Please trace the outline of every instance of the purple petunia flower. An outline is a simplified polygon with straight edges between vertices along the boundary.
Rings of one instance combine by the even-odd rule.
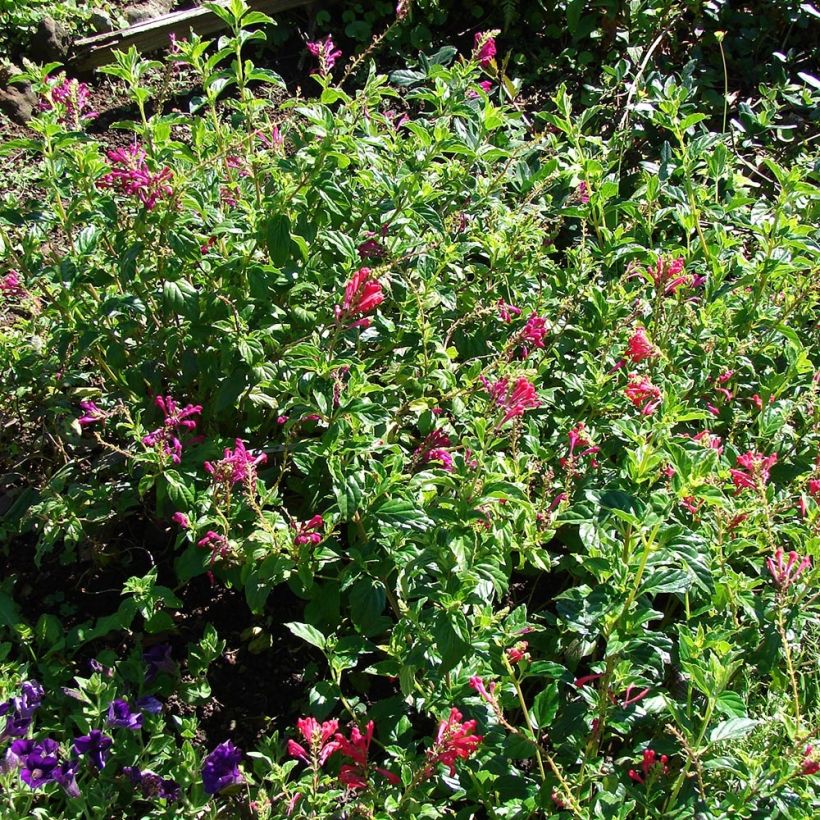
[[[33,680],[24,682],[21,687],[21,694],[5,702],[0,705],[0,717],[6,716],[6,725],[0,736],[0,740],[10,737],[22,737],[26,735],[31,725],[33,716],[41,704],[44,694],[43,688],[39,682]]]
[[[173,803],[181,798],[181,787],[171,778],[163,778],[149,770],[142,771],[136,767],[123,767],[123,774],[129,777],[133,785],[139,787],[143,796],[147,798],[161,798]]]
[[[68,796],[73,797],[80,797],[80,791],[76,779],[76,775],[79,765],[79,761],[75,760],[62,762],[57,768],[53,770],[53,780],[59,784]]]
[[[6,752],[6,755],[0,768],[4,773],[18,768],[23,765],[24,760],[32,753],[36,744],[35,739],[19,739],[12,742]]]
[[[171,656],[171,646],[166,643],[161,643],[150,647],[143,652],[143,659],[147,667],[145,678],[146,682],[150,682],[160,673],[175,674],[177,667]]]
[[[59,760],[57,756],[58,744],[52,738],[47,738],[35,744],[23,761],[20,776],[23,781],[33,789],[38,789],[55,779],[54,772],[59,765]]]
[[[142,712],[147,712],[151,714],[158,714],[162,712],[163,706],[161,702],[156,697],[150,696],[143,696],[136,701],[137,708]]]
[[[143,715],[139,712],[132,712],[127,700],[121,699],[116,699],[109,704],[108,715],[108,725],[133,730],[138,730],[142,727],[143,721]]]
[[[243,755],[241,750],[229,740],[217,746],[204,760],[202,770],[202,776],[205,792],[210,795],[219,794],[231,786],[244,784],[245,780],[238,767]]]
[[[76,738],[73,745],[74,751],[79,755],[87,756],[94,766],[100,770],[104,768],[105,762],[107,757],[107,753],[113,743],[112,738],[106,735],[99,729],[92,729],[88,735]]]

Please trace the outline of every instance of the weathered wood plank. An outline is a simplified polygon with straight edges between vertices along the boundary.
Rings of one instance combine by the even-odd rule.
[[[133,45],[142,53],[168,48],[170,33],[180,37],[186,36],[192,31],[201,35],[209,35],[226,28],[224,21],[208,9],[199,7],[170,13],[121,30],[96,35],[78,40],[74,44],[70,65],[81,72],[101,66],[110,61],[111,52],[115,49],[127,50]],[[315,0],[248,0],[248,5],[253,9],[270,14],[312,4]]]

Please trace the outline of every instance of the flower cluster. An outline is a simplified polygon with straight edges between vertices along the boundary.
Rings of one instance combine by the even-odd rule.
[[[14,297],[19,297],[25,293],[25,289],[23,288],[19,273],[15,270],[12,270],[0,278],[0,294],[7,298]]]
[[[668,756],[664,754],[659,757],[655,751],[648,748],[643,753],[641,767],[642,773],[634,769],[629,769],[628,776],[634,781],[640,784],[643,784],[652,771],[657,767],[662,774],[669,774]]]
[[[811,556],[805,556],[801,559],[796,551],[790,551],[785,561],[783,548],[777,548],[773,557],[769,557],[766,562],[767,567],[778,588],[784,592],[788,589],[805,570],[811,568]]]
[[[532,348],[544,348],[544,339],[549,329],[549,326],[546,318],[539,316],[533,312],[528,319],[525,325],[518,334],[516,339],[517,343],[521,345],[521,354],[522,358],[526,358],[529,354]]]
[[[164,417],[163,425],[143,437],[142,442],[146,447],[155,447],[160,444],[162,455],[170,456],[174,464],[179,464],[181,460],[182,448],[180,437],[182,430],[191,431],[196,428],[196,421],[192,418],[202,412],[202,406],[189,404],[182,408],[170,395],[164,397],[160,395],[156,397],[155,404],[162,410]]]
[[[338,58],[342,56],[342,51],[336,48],[329,33],[325,39],[307,43],[307,48],[311,55],[318,59],[319,67],[319,74],[323,77],[327,76],[333,68]]]
[[[749,451],[737,457],[735,468],[730,469],[730,475],[738,493],[745,489],[754,489],[758,486],[758,482],[764,486],[768,482],[771,468],[777,461],[777,453],[766,456],[756,451]]]
[[[172,196],[173,190],[169,182],[172,177],[172,172],[167,166],[157,173],[149,171],[145,157],[145,150],[136,143],[126,148],[119,148],[108,151],[106,156],[113,168],[96,182],[99,188],[115,190],[122,194],[137,197],[147,210],[152,210],[160,199]]]
[[[374,723],[371,719],[367,724],[363,734],[356,725],[351,730],[349,739],[338,732],[335,736],[335,742],[340,753],[353,762],[342,764],[339,774],[340,781],[349,789],[354,790],[366,788],[368,784],[368,757],[369,749],[374,733]],[[395,774],[383,768],[375,767],[376,772],[395,785],[401,782]]]
[[[637,373],[630,373],[628,377],[629,381],[624,390],[627,399],[640,410],[642,415],[651,415],[661,403],[662,399],[661,390],[651,382],[648,378]]]
[[[451,454],[447,449],[451,444],[449,436],[441,430],[437,429],[428,434],[413,454],[413,464],[423,464],[431,462],[439,462],[442,468],[449,472],[453,470],[453,459]]]
[[[568,432],[569,446],[567,455],[559,459],[560,465],[569,472],[574,472],[580,459],[590,458],[590,465],[593,469],[598,467],[598,463],[594,456],[600,451],[600,447],[593,444],[588,435],[584,421],[579,423]],[[581,448],[580,452],[576,452],[576,448]]]
[[[235,449],[225,448],[222,459],[213,463],[206,460],[204,465],[207,472],[213,477],[213,482],[226,490],[238,483],[247,486],[250,492],[254,491],[258,466],[267,462],[267,455],[262,453],[254,457],[246,448],[242,439],[235,439]]]
[[[483,68],[490,68],[497,54],[495,36],[499,32],[492,30],[484,32],[476,32],[474,39],[473,57],[479,64]]]
[[[80,407],[83,411],[83,415],[76,422],[82,427],[104,420],[108,415],[98,407],[94,401],[80,401]]]
[[[58,78],[37,106],[41,110],[51,110],[58,106],[62,106],[62,112],[59,117],[59,122],[66,126],[79,129],[84,121],[90,121],[98,116],[96,112],[90,110],[90,89],[86,84],[74,79],[70,79],[62,75],[62,81]]]
[[[181,789],[178,783],[170,778],[164,778],[149,770],[141,770],[137,767],[124,767],[122,771],[129,779],[132,785],[139,789],[142,796],[147,799],[163,799],[170,803],[178,802],[181,797]]]
[[[492,383],[488,381],[485,377],[481,377],[481,381],[493,401],[504,410],[499,426],[514,418],[522,416],[527,409],[534,409],[539,407],[541,403],[534,385],[524,377],[520,377],[511,385],[506,377]]]
[[[306,747],[292,739],[288,739],[287,750],[289,755],[302,760],[308,765],[317,768],[321,767],[333,753],[340,748],[340,744],[335,738],[339,724],[338,720],[329,720],[320,724],[313,716],[297,719],[297,729],[306,743]]]
[[[484,737],[475,734],[476,720],[463,721],[462,713],[453,706],[447,719],[440,721],[433,746],[427,753],[427,765],[425,770],[428,774],[432,772],[435,765],[441,763],[448,767],[450,776],[455,775],[455,764],[458,759],[466,759],[476,752]]]
[[[305,522],[298,522],[293,525],[296,532],[293,543],[297,546],[308,544],[316,545],[320,543],[323,537],[322,531],[324,527],[324,520],[322,516],[317,514]]]
[[[0,740],[11,737],[20,738],[26,735],[32,723],[35,712],[40,708],[44,695],[44,691],[42,686],[36,679],[22,683],[20,695],[13,697],[7,701],[0,704],[0,717],[6,717],[5,727],[0,735]]]
[[[384,295],[380,282],[372,277],[372,270],[366,267],[361,267],[354,275],[346,285],[344,298],[342,304],[335,306],[334,312],[337,323],[344,324],[354,320],[349,326],[367,328],[371,320],[365,315],[375,310],[384,300]]]
[[[58,783],[70,797],[78,797],[80,793],[76,780],[78,760],[61,760],[59,743],[48,737],[41,740],[21,739],[13,741],[6,755],[5,765],[8,769],[19,768],[21,780],[34,790],[40,789],[50,783]]]

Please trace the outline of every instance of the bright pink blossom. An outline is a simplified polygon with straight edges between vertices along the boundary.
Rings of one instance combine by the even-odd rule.
[[[747,488],[756,489],[758,479],[764,485],[768,482],[771,468],[777,461],[777,454],[773,454],[767,457],[756,451],[749,451],[737,457],[736,468],[730,469],[731,478],[738,492]]]
[[[207,472],[212,475],[214,482],[227,487],[238,483],[247,484],[252,491],[254,489],[256,477],[257,467],[267,461],[267,454],[261,453],[255,457],[246,448],[243,440],[236,438],[234,450],[225,447],[222,459],[214,463],[206,461],[204,465]]]
[[[322,766],[332,754],[341,748],[340,743],[334,737],[339,725],[338,720],[330,720],[320,724],[313,716],[297,719],[297,727],[308,748],[291,739],[287,743],[287,751],[290,756],[300,759],[307,764],[318,768]]]
[[[548,330],[548,326],[547,319],[539,316],[533,312],[530,316],[525,325],[518,334],[518,341],[522,346],[522,355],[525,359],[529,354],[530,348],[544,348],[544,339]]]
[[[654,283],[657,290],[665,295],[673,294],[677,289],[688,282],[684,267],[684,259],[680,257],[673,258],[665,257],[659,257],[654,267],[648,268],[648,272]]]
[[[432,430],[413,453],[413,461],[417,464],[424,464],[430,462],[439,462],[442,468],[449,472],[453,470],[453,457],[447,449],[451,443],[448,435],[441,430]]]
[[[506,303],[503,299],[499,299],[497,303],[499,316],[503,321],[508,323],[512,321],[513,317],[521,314],[521,309],[511,304]]]
[[[634,406],[640,409],[642,415],[651,415],[661,403],[662,399],[662,395],[660,389],[651,382],[647,377],[634,373],[629,373],[629,382],[624,391],[627,398]]]
[[[334,309],[336,321],[340,323],[345,323],[352,319],[373,312],[385,299],[379,280],[372,278],[372,270],[366,267],[362,267],[357,271],[346,285],[344,299],[342,305],[336,305]],[[369,319],[363,318],[352,323],[349,327],[368,327]]]
[[[122,194],[137,197],[148,210],[152,210],[159,199],[172,196],[173,190],[169,182],[172,177],[172,172],[168,167],[164,167],[157,173],[149,172],[145,158],[145,151],[135,142],[127,148],[117,148],[106,153],[112,169],[97,181],[97,186],[104,189],[114,189]]]
[[[638,773],[635,769],[630,769],[628,773],[629,777],[634,781],[641,784],[645,783],[645,779],[656,766],[659,766],[663,774],[669,774],[668,755],[662,755],[658,757],[655,751],[651,749],[647,749],[643,752],[642,767],[642,774]]]
[[[647,359],[651,359],[657,357],[659,353],[658,349],[649,340],[645,328],[638,327],[628,341],[626,350],[624,356],[629,359],[632,363],[636,364]]]
[[[323,537],[324,520],[321,515],[315,515],[306,522],[300,522],[293,525],[296,532],[294,539],[294,545],[299,546],[307,544],[311,544],[316,545],[320,543]]]
[[[489,31],[487,32],[476,32],[474,40],[474,49],[473,56],[483,68],[489,68],[495,58],[497,51],[494,36],[495,32]]]
[[[16,270],[11,270],[4,276],[0,278],[0,294],[2,294],[7,298],[14,296],[17,297],[21,295],[25,292],[19,274]]]
[[[600,451],[600,447],[593,445],[587,434],[584,422],[579,422],[575,427],[570,430],[568,434],[569,442],[569,449],[567,455],[558,460],[563,468],[572,471],[576,468],[579,459],[590,457],[590,466],[595,469],[599,464],[593,456]],[[576,453],[576,447],[582,448],[580,452]]]
[[[79,426],[86,426],[104,420],[108,415],[98,407],[94,401],[80,401],[80,406],[83,411],[83,415],[78,419]]]
[[[529,658],[528,647],[528,641],[521,641],[506,650],[506,656],[509,662],[514,665],[518,664],[524,660]]]
[[[339,779],[348,789],[355,790],[367,787],[369,771],[368,758],[369,749],[374,733],[374,723],[371,719],[367,724],[363,734],[356,725],[352,728],[349,739],[338,733],[334,736],[340,753],[350,759],[352,763],[342,765],[339,775]],[[402,781],[395,774],[385,769],[376,767],[375,771],[384,777],[391,783],[395,785]]]
[[[475,734],[476,720],[463,721],[462,713],[453,706],[447,719],[440,722],[433,747],[427,753],[428,761],[426,771],[431,773],[436,763],[442,763],[448,767],[451,777],[456,773],[455,764],[458,759],[466,759],[474,754],[484,737]]]
[[[208,577],[211,583],[214,584],[214,577],[213,570],[217,557],[223,558],[228,556],[230,552],[230,546],[227,538],[223,535],[211,530],[209,530],[197,543],[198,547],[210,550],[210,567],[208,573]]]
[[[527,409],[534,409],[542,405],[534,385],[524,377],[519,377],[513,385],[509,385],[509,380],[504,378],[492,383],[482,376],[482,383],[493,401],[504,410],[504,414],[500,422],[499,426],[514,418],[522,416]]]
[[[337,59],[343,55],[342,51],[336,48],[332,39],[332,35],[328,34],[325,39],[307,43],[307,48],[311,55],[317,58],[319,65],[319,72],[322,77],[327,76],[333,68]]]
[[[767,567],[776,585],[783,591],[787,590],[805,570],[811,568],[811,556],[806,556],[801,559],[796,551],[790,551],[786,560],[784,562],[784,552],[783,548],[777,548],[773,557],[769,557],[766,562]]]
[[[190,528],[190,521],[188,516],[184,512],[177,511],[171,516],[171,520],[182,528],[182,529],[186,529]]]
[[[589,187],[585,181],[581,181],[577,188],[576,194],[577,194],[579,201],[583,204],[588,204],[589,200]]]
[[[817,774],[820,770],[820,750],[815,751],[813,745],[808,745],[805,750],[803,761],[801,767],[801,773],[807,776]]]
[[[721,438],[707,430],[705,430],[691,437],[693,441],[697,442],[705,448],[715,450],[719,456],[723,454],[723,446]]]
[[[182,408],[170,395],[164,397],[160,395],[155,398],[155,404],[162,410],[164,417],[163,425],[143,437],[142,442],[146,447],[154,447],[161,444],[161,450],[164,455],[171,456],[173,463],[179,464],[181,460],[182,446],[180,436],[183,430],[190,431],[196,429],[196,422],[192,417],[201,414],[202,406],[189,404]]]
[[[57,105],[63,108],[58,121],[69,128],[79,129],[83,122],[90,121],[99,115],[95,112],[90,110],[90,89],[86,84],[74,79],[66,78],[63,74],[62,79],[50,80],[56,84],[51,87],[38,105],[39,110],[52,110]]]

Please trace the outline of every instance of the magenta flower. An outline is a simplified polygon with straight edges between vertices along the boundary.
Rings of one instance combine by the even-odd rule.
[[[491,681],[488,688],[483,679],[479,676],[474,675],[469,678],[469,686],[476,691],[482,699],[495,709],[497,708],[497,704],[495,696],[495,692],[497,685],[495,681]]]
[[[692,437],[692,441],[698,442],[702,446],[707,449],[712,449],[716,451],[718,455],[722,455],[723,449],[722,439],[708,430],[704,430]]]
[[[590,457],[590,466],[595,469],[598,465],[598,461],[593,457],[600,451],[600,447],[593,445],[587,433],[584,422],[580,422],[568,432],[569,448],[567,455],[559,459],[560,465],[566,470],[574,471],[577,465],[577,461],[582,458]],[[581,448],[580,452],[576,453],[576,447]]]
[[[672,258],[659,256],[655,266],[647,269],[650,276],[657,290],[665,295],[673,294],[680,287],[688,282],[684,267],[684,259],[680,257]]]
[[[289,740],[287,745],[288,755],[300,759],[308,765],[317,768],[321,767],[333,753],[340,748],[340,743],[332,738],[338,729],[338,720],[330,720],[320,724],[313,716],[297,719],[297,727],[308,748],[293,740]]]
[[[432,772],[434,766],[440,762],[449,768],[450,777],[455,774],[455,762],[460,759],[466,759],[475,753],[484,738],[475,734],[476,720],[463,721],[462,713],[456,708],[452,707],[448,718],[440,722],[433,747],[427,751],[427,765],[425,770],[428,774]]]
[[[807,489],[810,496],[816,501],[820,504],[820,478],[816,478],[812,479],[809,479],[807,485]]]
[[[581,181],[578,186],[576,193],[580,202],[583,204],[588,204],[589,200],[589,187],[585,181]]]
[[[40,102],[38,108],[42,111],[51,110],[60,105],[63,110],[58,119],[60,123],[68,127],[79,129],[83,123],[92,120],[99,115],[95,112],[90,110],[90,89],[86,84],[74,79],[70,79],[62,75],[62,80],[49,80],[54,83]]]
[[[367,724],[363,734],[356,725],[351,731],[349,740],[339,733],[334,736],[340,753],[351,760],[352,764],[343,764],[340,770],[339,779],[348,789],[355,790],[367,787],[369,770],[368,763],[369,748],[374,734],[374,723],[371,719]],[[395,774],[385,769],[376,767],[375,771],[384,777],[391,783],[395,785],[401,782]]]
[[[491,66],[496,56],[496,45],[494,37],[496,32],[492,31],[485,32],[476,32],[474,42],[473,58],[485,69]]]
[[[307,43],[307,48],[311,55],[318,59],[319,67],[319,72],[322,77],[327,76],[333,68],[337,59],[342,56],[342,51],[336,48],[329,33],[323,42],[322,40]]]
[[[152,210],[160,199],[172,196],[173,190],[169,182],[173,174],[167,166],[157,173],[149,172],[145,157],[145,151],[136,142],[127,148],[118,148],[107,152],[107,156],[112,169],[97,181],[97,187],[104,189],[113,189],[124,195],[134,196],[140,200],[147,210]]]
[[[25,293],[25,289],[23,288],[19,273],[15,270],[10,270],[6,275],[0,278],[0,294],[3,294],[6,298],[15,297],[19,297]]]
[[[210,550],[210,568],[208,572],[209,579],[212,585],[214,581],[213,569],[217,557],[224,558],[228,556],[230,552],[230,547],[228,539],[224,536],[210,529],[197,543],[198,547]]]
[[[80,406],[84,413],[78,420],[79,426],[86,426],[105,419],[108,415],[103,411],[92,401],[81,401]]]
[[[342,305],[335,305],[334,312],[337,323],[343,324],[355,318],[373,312],[384,300],[384,294],[378,279],[373,279],[371,269],[362,266],[353,276],[346,285],[344,299]],[[370,320],[365,317],[353,322],[349,327],[369,327]]]
[[[783,548],[777,548],[773,557],[769,557],[766,562],[767,567],[775,583],[781,591],[786,591],[806,569],[811,568],[811,556],[806,556],[801,559],[796,551],[790,551],[784,563],[784,552]]]
[[[435,430],[428,434],[413,454],[413,462],[416,464],[422,464],[430,462],[439,462],[444,470],[450,472],[453,468],[453,458],[449,451],[445,448],[450,447],[451,442],[448,435],[441,430]]]
[[[321,515],[314,515],[311,519],[306,522],[296,523],[294,527],[296,531],[293,544],[299,546],[306,544],[311,544],[316,545],[320,543],[323,537],[322,531],[324,527],[324,521]]]
[[[164,456],[170,456],[174,464],[181,463],[182,444],[180,438],[183,430],[190,432],[196,428],[196,422],[192,417],[201,414],[202,406],[189,404],[182,408],[170,395],[164,397],[160,395],[156,397],[155,403],[161,410],[164,416],[163,425],[143,437],[142,442],[146,447],[154,447],[159,445]]]
[[[518,343],[522,345],[522,358],[526,358],[529,354],[531,348],[544,348],[544,339],[548,331],[548,326],[547,319],[539,316],[533,312],[530,316],[525,325],[518,334]]]
[[[225,447],[222,459],[214,463],[206,461],[204,465],[207,472],[212,475],[214,482],[226,488],[238,483],[246,484],[252,493],[255,487],[257,467],[267,461],[267,454],[261,453],[255,457],[246,448],[243,440],[236,438],[234,450]]]
[[[658,757],[655,751],[651,749],[647,749],[643,752],[642,767],[642,775],[634,769],[629,770],[628,775],[632,780],[640,784],[644,784],[644,779],[649,775],[651,770],[657,766],[659,766],[663,774],[669,774],[668,756],[664,754]]]
[[[284,145],[284,138],[277,125],[274,125],[271,130],[270,138],[261,131],[262,130],[256,132],[256,136],[268,149],[277,150],[281,149]]]
[[[534,409],[542,405],[534,385],[524,377],[519,377],[511,387],[507,378],[501,379],[494,383],[490,383],[486,378],[482,377],[481,380],[485,388],[489,393],[492,400],[499,406],[504,409],[504,414],[500,422],[499,427],[514,418],[522,416],[527,409]]]
[[[171,516],[171,520],[183,529],[190,529],[190,520],[188,516],[183,512],[177,511]]]
[[[521,309],[511,304],[506,303],[503,299],[499,299],[497,303],[499,316],[503,321],[508,323],[511,322],[513,317],[521,314]]]
[[[516,665],[529,658],[528,647],[528,641],[520,641],[513,646],[507,649],[505,654],[508,660],[511,664]]]
[[[746,453],[738,456],[735,468],[730,469],[730,475],[738,493],[747,488],[756,489],[758,478],[763,485],[768,482],[771,468],[777,461],[777,454],[773,454],[767,457],[756,451],[747,451]]]
[[[646,331],[643,327],[638,327],[630,338],[627,344],[627,349],[624,356],[636,364],[647,359],[655,358],[659,355],[659,351],[649,340],[647,336]]]
[[[640,409],[642,415],[651,415],[661,403],[662,399],[662,395],[660,389],[653,384],[649,379],[636,373],[629,373],[629,382],[624,391],[627,398],[634,406]]]
[[[813,775],[820,772],[820,756],[812,745],[807,745],[801,767],[801,773],[806,776]]]
[[[387,252],[386,248],[376,239],[372,236],[358,245],[357,249],[361,260],[370,259],[380,259],[386,256]]]

